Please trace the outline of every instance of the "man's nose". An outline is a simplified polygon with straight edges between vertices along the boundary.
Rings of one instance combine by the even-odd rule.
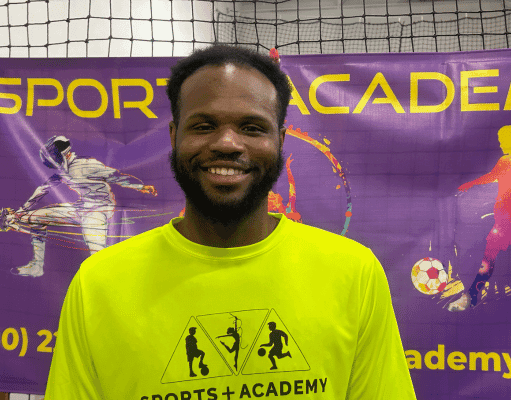
[[[220,152],[227,153],[242,152],[244,149],[243,139],[241,135],[237,132],[235,128],[231,127],[223,127],[218,129],[217,133],[214,135],[214,139],[210,146],[210,150]]]

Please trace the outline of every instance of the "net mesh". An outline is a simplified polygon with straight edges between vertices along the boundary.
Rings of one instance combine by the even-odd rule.
[[[511,0],[458,0],[454,1],[424,0],[309,0],[239,1],[101,0],[76,1],[66,0],[0,0],[0,57],[99,57],[132,56],[184,56],[196,48],[218,42],[250,47],[263,51],[276,47],[281,54],[311,54],[334,53],[456,51],[508,48],[510,40]]]

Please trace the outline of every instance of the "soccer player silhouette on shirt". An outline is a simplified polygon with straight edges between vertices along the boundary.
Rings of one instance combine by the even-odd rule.
[[[478,294],[492,275],[498,253],[506,250],[511,243],[511,124],[501,128],[498,132],[498,138],[501,148],[504,153],[490,172],[460,186],[458,190],[463,192],[469,189],[475,185],[480,185],[494,182],[498,182],[498,192],[494,208],[494,224],[489,233],[486,239],[486,246],[480,268],[473,282],[468,291],[463,293],[460,299],[450,303],[448,307],[449,311],[463,311],[476,305],[478,300]]]
[[[271,370],[277,369],[275,358],[276,357],[279,359],[286,357],[292,357],[289,351],[283,354],[282,351],[283,350],[282,337],[284,338],[286,346],[288,345],[288,336],[285,332],[276,329],[276,322],[269,322],[268,325],[271,332],[270,332],[269,336],[270,342],[266,344],[261,344],[260,348],[261,347],[268,347],[273,346],[270,350],[268,356],[272,364]]]
[[[187,358],[189,365],[190,373],[190,377],[194,377],[198,376],[193,372],[193,362],[194,358],[200,358],[199,364],[199,368],[208,367],[203,362],[205,356],[205,352],[198,349],[197,344],[198,341],[195,337],[197,327],[190,327],[189,332],[190,334],[186,337],[185,342]]]

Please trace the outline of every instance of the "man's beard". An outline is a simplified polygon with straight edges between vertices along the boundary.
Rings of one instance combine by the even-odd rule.
[[[259,178],[259,180],[251,184],[242,198],[226,202],[220,202],[213,199],[205,192],[200,182],[195,178],[191,172],[187,170],[180,164],[175,150],[173,149],[170,156],[171,167],[176,180],[184,192],[187,200],[201,215],[213,222],[225,225],[240,221],[257,209],[268,195],[269,192],[278,179],[284,167],[284,158],[281,151],[275,160],[268,168],[265,174]],[[196,165],[191,168],[196,171],[200,167]]]

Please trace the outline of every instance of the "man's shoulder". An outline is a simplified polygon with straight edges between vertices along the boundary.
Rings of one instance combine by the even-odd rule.
[[[290,221],[291,233],[291,237],[293,241],[299,242],[303,241],[309,243],[318,248],[323,249],[328,248],[348,250],[355,252],[359,252],[366,253],[371,251],[368,247],[352,239],[342,235],[328,231],[318,227],[313,226]]]
[[[71,167],[85,167],[83,166],[92,167],[100,167],[105,165],[100,161],[93,157],[78,157],[78,156],[68,165]]]

